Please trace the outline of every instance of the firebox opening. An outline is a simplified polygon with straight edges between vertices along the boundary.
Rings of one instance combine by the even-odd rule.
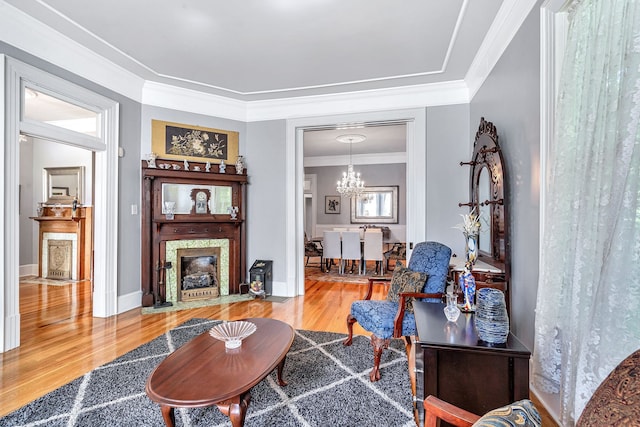
[[[219,248],[200,248],[196,249],[178,249],[177,258],[179,264],[177,271],[179,275],[178,280],[180,287],[180,300],[185,301],[215,298],[219,296],[219,264],[220,252]]]

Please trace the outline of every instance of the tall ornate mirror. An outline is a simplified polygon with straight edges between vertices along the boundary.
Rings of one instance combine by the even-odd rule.
[[[480,216],[482,225],[478,243],[479,253],[478,260],[493,267],[481,273],[474,272],[475,279],[485,283],[479,283],[479,287],[486,286],[496,287],[505,291],[508,306],[509,258],[510,252],[508,226],[508,202],[505,192],[506,179],[504,162],[498,139],[496,128],[493,124],[481,118],[480,124],[475,136],[473,154],[470,162],[461,162],[461,165],[470,165],[469,191],[470,199],[469,203],[460,203],[459,206],[469,206],[470,210],[476,209]]]
[[[76,167],[52,167],[44,168],[43,172],[44,176],[44,195],[47,204],[62,203],[60,204],[71,203],[76,197],[79,203],[82,203],[84,187],[84,166]]]

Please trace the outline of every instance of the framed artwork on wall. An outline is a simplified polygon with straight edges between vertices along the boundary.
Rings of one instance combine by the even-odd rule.
[[[339,196],[325,196],[325,214],[340,214],[341,208],[341,197]]]
[[[238,157],[239,132],[174,123],[156,120],[152,120],[152,150],[159,158],[218,163],[223,162],[234,165]]]

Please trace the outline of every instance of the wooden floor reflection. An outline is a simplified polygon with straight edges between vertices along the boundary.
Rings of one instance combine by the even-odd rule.
[[[168,330],[191,318],[204,318],[234,320],[249,317],[269,317],[287,322],[297,329],[303,329],[346,333],[346,318],[352,301],[363,298],[367,288],[361,284],[348,284],[308,280],[306,284],[306,296],[290,298],[281,303],[257,300],[172,312],[142,315],[139,308],[106,319],[92,317],[91,282],[84,282],[61,286],[52,286],[33,284],[20,284],[21,344],[19,348],[0,354],[2,369],[0,380],[0,416],[8,413],[60,386],[164,333]],[[379,286],[374,297],[383,298],[386,294],[386,288]],[[366,334],[363,330],[356,326],[355,333]]]
[[[92,317],[91,282],[85,282],[61,286],[52,286],[33,284],[20,284],[21,344],[19,348],[0,354],[0,417],[143,344],[191,318],[204,318],[234,320],[250,317],[268,317],[285,321],[297,329],[346,333],[346,318],[352,302],[365,296],[367,286],[362,284],[318,281],[312,279],[305,282],[305,295],[288,299],[282,303],[254,300],[187,310],[143,315],[139,308],[106,319]],[[388,285],[375,285],[373,299],[384,299],[388,290]],[[556,425],[542,409],[544,426]],[[356,324],[353,333],[370,335]],[[410,369],[411,384],[415,388],[415,377]]]

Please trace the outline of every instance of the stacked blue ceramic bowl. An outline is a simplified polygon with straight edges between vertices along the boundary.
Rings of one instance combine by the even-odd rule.
[[[509,332],[509,322],[504,295],[500,290],[491,288],[482,288],[477,293],[475,320],[476,331],[479,339],[490,344],[504,344],[507,340]]]

